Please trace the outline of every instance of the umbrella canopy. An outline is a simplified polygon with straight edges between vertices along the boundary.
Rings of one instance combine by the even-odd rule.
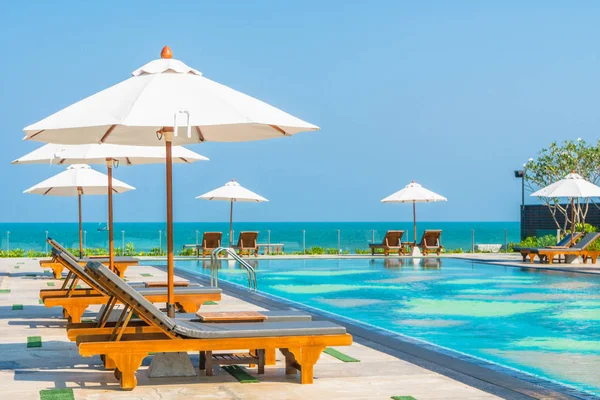
[[[399,191],[381,200],[384,203],[413,203],[413,231],[415,244],[417,239],[416,232],[416,202],[432,202],[447,201],[447,198],[429,190],[423,187],[419,184],[413,181],[412,182]]]
[[[573,233],[575,230],[575,211],[574,198],[581,198],[600,197],[600,187],[586,180],[581,176],[573,171],[564,178],[541,189],[531,194],[532,197],[540,197],[555,198],[564,197],[571,198],[571,218],[572,222],[571,227]],[[572,243],[573,236],[571,236],[571,245]]]
[[[220,200],[238,202],[268,202],[267,199],[243,187],[236,181],[233,180],[228,182],[223,186],[199,196],[195,199],[216,200]]]
[[[166,155],[164,147],[103,144],[71,145],[57,144],[47,144],[13,161],[12,164],[46,164],[50,163],[63,164],[106,164],[107,157],[117,162],[121,165],[134,165],[164,163]],[[173,163],[191,163],[197,161],[208,161],[208,158],[181,146],[173,146]]]
[[[243,187],[236,181],[233,180],[222,186],[195,198],[197,199],[230,201],[230,223],[229,242],[231,247],[233,243],[233,231],[232,227],[233,207],[233,202],[268,202],[267,199]]]
[[[84,256],[83,255],[82,224],[82,212],[81,195],[101,195],[106,194],[110,186],[113,193],[122,193],[130,190],[134,190],[135,188],[119,180],[112,179],[109,185],[107,176],[90,168],[90,166],[83,164],[76,164],[70,166],[64,171],[24,191],[24,193],[57,196],[78,196],[79,245],[80,257]]]
[[[112,178],[112,168],[115,163],[122,165],[164,163],[166,159],[166,151],[165,147],[104,144],[70,145],[60,144],[47,144],[12,162],[14,164],[39,164],[56,162],[58,164],[106,164],[108,168],[107,184],[105,188],[108,198],[108,219],[109,253],[109,267],[114,268],[113,211],[112,192],[109,188]],[[209,160],[206,157],[180,146],[172,147],[173,163],[190,163],[202,160]]]
[[[579,198],[600,197],[600,187],[586,180],[577,173],[570,173],[564,178],[541,189],[531,194],[534,197],[543,197],[556,198],[560,197]]]
[[[292,135],[305,131],[316,131],[318,127],[295,117],[268,104],[204,77],[202,73],[171,57],[170,51],[166,47],[160,55],[165,58],[154,60],[132,72],[132,77],[126,80],[76,103],[48,117],[25,128],[26,138],[49,143],[79,144],[96,143],[107,143],[137,145],[163,145],[156,139],[156,132],[166,126],[171,127],[178,125],[176,120],[179,116],[179,126],[193,126],[189,135],[182,129],[173,139],[173,144],[189,144],[207,141],[234,142],[265,139]],[[177,115],[181,110],[187,115]]]
[[[85,195],[106,195],[108,186],[107,179],[107,175],[92,169],[89,165],[81,164],[70,165],[65,171],[64,171],[39,183],[23,192],[27,194],[35,194],[55,196],[77,196],[78,194]],[[123,193],[127,191],[134,190],[135,188],[119,180],[112,178],[112,189],[114,193]]]
[[[426,202],[448,201],[446,200],[448,199],[423,187],[419,184],[413,181],[412,182],[399,191],[381,200],[382,203],[393,202],[405,203]]]
[[[171,50],[165,45],[161,53],[161,59],[155,60],[134,71],[129,79],[80,101],[48,117],[25,128],[26,139],[51,143],[72,144],[103,143],[138,145],[160,145],[163,138],[166,149],[166,196],[168,297],[167,310],[169,316],[174,317],[174,277],[172,173],[172,144],[200,143],[207,141],[234,142],[256,140],[290,136],[303,131],[315,131],[319,128],[258,100],[203,77],[200,72],[173,58]],[[184,125],[188,129],[178,129]]]

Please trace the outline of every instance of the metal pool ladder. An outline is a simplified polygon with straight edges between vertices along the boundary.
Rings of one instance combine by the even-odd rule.
[[[239,263],[247,272],[248,278],[248,286],[250,290],[257,291],[257,283],[256,272],[254,268],[240,256],[231,248],[223,247],[219,247],[212,251],[211,255],[210,274],[210,285],[214,287],[218,287],[218,273],[220,264],[219,259],[219,254],[226,253]]]

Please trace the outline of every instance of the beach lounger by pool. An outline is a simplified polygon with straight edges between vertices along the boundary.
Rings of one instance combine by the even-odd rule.
[[[62,307],[64,316],[71,322],[80,322],[83,314],[88,307],[94,304],[109,305],[110,297],[93,278],[89,276],[74,258],[53,248],[57,260],[71,271],[60,289],[49,289],[40,291],[40,297],[46,307]],[[221,289],[192,286],[190,287],[175,287],[175,304],[181,312],[196,312],[205,301],[217,301],[221,299]],[[167,301],[167,288],[159,288],[133,288],[150,302],[160,303]],[[76,289],[77,284],[81,281],[88,285],[90,289]]]
[[[584,258],[584,262],[591,258],[592,263],[595,264],[600,253],[599,251],[595,251],[589,250],[589,246],[596,241],[600,237],[600,233],[588,233],[573,246],[568,248],[552,247],[541,249],[539,249],[538,254],[541,262],[545,262],[552,265],[555,256],[565,256],[565,260],[569,256],[579,257],[580,256]]]
[[[258,256],[258,247],[257,242],[258,236],[258,232],[254,231],[249,231],[245,232],[240,232],[237,245],[232,247],[238,251],[241,256],[246,255],[250,255],[254,254],[254,256]]]
[[[397,251],[399,255],[405,255],[404,246],[401,241],[404,231],[398,230],[388,230],[385,236],[380,244],[369,244],[369,248],[370,248],[373,256],[375,253],[375,249],[380,248],[384,250],[384,255],[388,257],[391,251],[395,252]]]
[[[519,252],[522,256],[524,263],[529,258],[530,262],[533,263],[535,258],[538,254],[540,249],[544,249],[545,248],[522,247],[516,247],[512,248],[515,252]],[[576,234],[567,234],[563,239],[558,242],[553,246],[547,246],[553,248],[567,248],[572,246],[583,234],[579,232],[574,233]],[[573,239],[570,237],[573,236]]]
[[[149,352],[187,352],[191,351],[206,352],[223,350],[254,349],[258,352],[268,349],[279,349],[286,357],[286,374],[300,370],[302,384],[312,384],[314,367],[323,350],[328,346],[351,345],[352,338],[343,327],[326,321],[298,322],[271,322],[228,324],[216,324],[185,321],[169,318],[137,292],[128,286],[111,271],[98,262],[89,262],[84,269],[96,279],[110,295],[118,299],[130,309],[122,322],[110,335],[94,335],[78,336],[77,341],[80,355],[85,356],[99,355],[104,357],[106,363],[114,367],[122,389],[131,390],[137,385],[135,373]],[[158,327],[162,333],[152,333],[126,334],[122,332],[126,329],[133,312],[149,325]]]
[[[427,255],[432,252],[434,252],[439,256],[443,247],[440,242],[442,231],[440,230],[425,230],[422,236],[421,241],[417,245],[422,251],[423,255]]]
[[[123,256],[119,257],[114,257],[114,265],[117,272],[120,277],[124,277],[125,272],[128,267],[134,265],[139,265],[139,259],[132,257]],[[61,279],[65,266],[53,258],[49,260],[48,259],[40,260],[39,263],[41,268],[45,269],[49,268],[52,269],[53,273],[55,279]],[[83,267],[89,260],[95,260],[107,264],[109,260],[108,256],[89,256],[91,257],[77,258],[77,260]],[[49,238],[47,240],[49,244],[56,243],[53,239]]]
[[[203,256],[211,255],[212,251],[217,248],[221,247],[222,232],[204,232],[201,244],[187,244],[183,246],[184,250],[187,248],[194,248],[196,251],[196,255],[198,256],[202,255]]]

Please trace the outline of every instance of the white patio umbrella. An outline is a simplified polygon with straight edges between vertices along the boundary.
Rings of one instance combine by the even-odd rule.
[[[413,207],[413,231],[415,244],[417,239],[416,216],[416,203],[425,202],[432,202],[447,201],[447,198],[442,196],[422,187],[421,185],[413,181],[412,182],[399,191],[381,200],[384,203],[412,203]]]
[[[233,236],[232,222],[233,210],[233,202],[268,202],[267,199],[243,187],[237,181],[233,180],[228,182],[223,186],[199,196],[195,199],[230,201],[230,219],[229,242],[230,247],[232,246]]]
[[[81,197],[84,195],[106,195],[108,184],[106,175],[92,169],[89,165],[81,164],[75,164],[70,166],[64,171],[39,183],[23,192],[27,194],[37,194],[47,196],[78,196],[79,245],[80,258],[83,256],[82,232],[82,201]],[[113,192],[118,194],[135,189],[135,188],[123,182],[113,178],[111,184]]]
[[[106,164],[108,172],[104,186],[104,190],[108,195],[108,219],[109,263],[110,268],[114,270],[114,244],[112,191],[110,188],[114,165],[133,165],[142,164],[165,163],[165,147],[149,146],[135,146],[104,144],[72,145],[47,144],[13,161],[12,164],[42,164],[55,163],[60,165],[65,164]],[[172,147],[173,155],[173,162],[180,163],[189,163],[209,159],[181,146]]]
[[[586,180],[578,174],[573,171],[564,178],[541,189],[540,189],[529,196],[535,197],[558,198],[563,197],[572,199],[571,200],[572,233],[575,231],[575,213],[574,202],[575,198],[583,198],[600,197],[600,187]],[[571,240],[574,238],[571,235]]]
[[[167,307],[169,316],[174,316],[173,276],[174,266],[173,243],[172,188],[172,144],[200,143],[207,141],[234,142],[265,139],[288,136],[304,131],[313,131],[319,128],[258,100],[203,77],[200,72],[173,58],[171,51],[166,45],[161,52],[161,59],[152,61],[133,72],[133,77],[76,103],[44,119],[25,128],[26,139],[53,143],[72,144],[103,143],[149,145],[160,145],[163,138],[166,147],[167,229],[168,300]],[[180,131],[178,117],[187,127],[187,131]]]

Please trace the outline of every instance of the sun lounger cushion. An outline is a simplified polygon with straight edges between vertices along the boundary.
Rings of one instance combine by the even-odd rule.
[[[117,256],[119,257],[114,257],[114,262],[124,263],[128,262],[135,263],[139,262],[139,259],[137,258],[126,256]],[[82,258],[77,257],[78,261],[83,262],[96,261],[104,263],[108,263],[109,261],[109,257],[91,258],[86,257]]]
[[[156,321],[162,323],[164,327],[182,337],[203,339],[217,338],[263,337],[276,336],[325,335],[346,334],[344,327],[326,321],[296,322],[271,322],[228,324],[217,324],[183,321],[170,318],[124,282],[115,274],[99,262],[89,262],[85,268],[93,274],[103,278],[136,303]]]
[[[268,322],[227,324],[194,322],[182,320],[176,320],[175,332],[180,335],[188,338],[207,339],[230,338],[295,336],[326,335],[346,334],[345,328],[327,321],[295,322]]]
[[[222,293],[221,289],[204,287],[198,286],[193,287],[175,287],[174,292],[181,295],[190,294],[218,294]],[[148,296],[165,295],[168,293],[168,289],[165,287],[160,287],[158,288],[134,288],[138,293],[144,296]]]

